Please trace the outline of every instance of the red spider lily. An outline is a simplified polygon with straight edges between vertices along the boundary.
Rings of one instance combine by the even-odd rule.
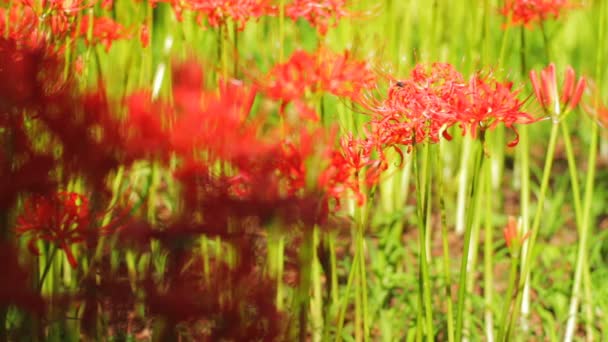
[[[99,43],[103,45],[107,51],[109,51],[113,42],[122,39],[129,39],[131,36],[129,32],[120,24],[107,17],[103,17],[93,18],[92,36],[88,38],[89,25],[91,25],[89,16],[82,16],[79,29],[73,31],[73,38],[79,37],[84,39],[86,44],[95,44]]]
[[[163,115],[169,112],[169,108],[163,108],[163,104],[153,103],[151,100],[151,95],[147,92],[138,92],[130,95],[127,99],[128,115],[123,123],[124,129],[123,137],[127,154],[130,159],[142,159],[148,157],[157,157],[162,160],[168,160],[171,154],[171,147],[168,141],[168,136],[167,129],[163,128]]]
[[[420,63],[413,70],[409,79],[397,82],[389,91],[387,99],[373,110],[375,115],[371,125],[375,140],[383,147],[398,145],[410,145],[425,141],[438,142],[442,135],[449,140],[446,129],[456,124],[462,127],[463,133],[470,132],[473,137],[477,137],[477,131],[491,129],[501,122],[516,132],[513,125],[534,122],[531,116],[521,110],[522,103],[517,97],[519,91],[512,90],[512,83],[508,82],[501,83],[489,77],[474,76],[467,84],[461,75],[450,64],[435,63],[429,66]],[[517,138],[508,145],[510,146],[517,144]]]
[[[0,258],[3,264],[3,271],[0,276],[0,309],[4,309],[10,306],[15,306],[38,316],[42,316],[45,310],[45,304],[43,298],[32,287],[31,278],[26,268],[19,263],[19,255],[17,249],[12,245],[6,242],[0,242]]]
[[[372,157],[372,152],[374,148],[374,143],[368,139],[358,139],[350,135],[341,140],[340,149],[336,150],[331,153],[331,158],[329,166],[320,175],[319,182],[322,188],[326,190],[330,196],[336,200],[336,204],[339,206],[341,198],[350,190],[355,197],[358,205],[363,205],[365,202],[365,195],[361,186],[365,185],[369,186],[373,185],[377,182],[379,175],[385,168],[382,158],[375,160]]]
[[[310,23],[321,35],[325,35],[330,27],[336,26],[341,18],[349,16],[350,12],[346,8],[346,0],[295,0],[285,6],[285,14],[294,21],[300,18],[302,18]]]
[[[69,246],[87,241],[91,234],[108,234],[114,229],[115,222],[100,228],[95,232],[91,231],[95,219],[90,210],[88,199],[80,194],[67,192],[58,192],[50,196],[32,196],[25,202],[22,214],[18,217],[15,231],[18,236],[28,234],[30,238],[28,246],[33,254],[40,255],[35,244],[37,240],[44,240],[52,243],[64,251],[71,266],[75,268],[78,264]]]
[[[513,85],[510,81],[502,83],[496,80],[486,77],[474,76],[469,82],[468,92],[459,103],[459,108],[456,110],[458,121],[464,132],[468,131],[474,139],[478,130],[484,131],[495,127],[501,123],[506,127],[511,129],[518,135],[514,127],[515,124],[527,124],[532,123],[536,120],[520,109],[524,103],[517,98],[519,90],[513,90]],[[519,142],[517,137],[507,145],[512,148]]]
[[[419,143],[428,139],[432,142],[438,142],[446,127],[452,126],[457,121],[454,105],[458,99],[462,99],[466,88],[462,75],[455,70],[450,64],[442,63],[434,63],[430,65],[419,64],[412,70],[410,78],[395,83],[389,90],[387,99],[379,106],[373,108],[374,114],[372,129],[376,138],[380,144],[389,146],[397,144],[408,145]]]
[[[203,107],[195,111],[190,110],[185,112],[176,114],[177,118],[170,134],[170,141],[175,151],[187,155],[195,151],[207,151],[209,160],[217,159],[236,162],[255,159],[256,155],[265,153],[269,147],[260,141],[257,137],[260,125],[254,121],[250,123],[246,121],[256,93],[255,89],[250,89],[237,81],[223,82],[220,86],[220,94],[208,92],[202,98]]]
[[[185,2],[187,7],[192,10],[199,13],[197,20],[200,24],[204,18],[211,27],[219,27],[225,24],[227,20],[231,20],[238,24],[238,28],[241,30],[245,27],[246,22],[253,18],[258,18],[269,13],[273,12],[273,7],[269,0],[186,0]]]
[[[501,14],[510,19],[509,25],[523,25],[529,28],[534,23],[544,21],[552,17],[556,19],[560,16],[563,11],[575,6],[567,0],[506,0],[504,6],[500,9]]]
[[[30,232],[33,236],[30,239],[28,247],[33,254],[40,255],[35,243],[39,239],[54,243],[65,252],[69,262],[72,267],[77,267],[77,262],[70,248],[71,244],[79,243],[85,241],[85,236],[89,228],[90,220],[88,199],[76,193],[59,192],[49,198],[40,196],[31,197],[25,204],[23,213],[18,217],[16,231],[17,235],[23,235]]]
[[[332,130],[329,135],[323,130],[319,129],[312,131],[305,129],[301,129],[297,135],[290,136],[285,139],[278,149],[278,155],[276,159],[277,168],[281,177],[287,180],[289,194],[295,194],[299,191],[308,187],[310,189],[317,187],[318,170],[310,165],[322,165],[327,154],[327,147],[325,147],[327,142],[333,142],[336,130]]]
[[[52,0],[44,1],[20,0],[19,2],[23,10],[30,10],[34,12],[38,20],[36,28],[43,32],[48,28],[51,34],[48,40],[59,40],[65,38],[70,32],[75,24],[74,17],[85,9],[93,6],[95,2],[87,0],[65,1],[67,0]]]
[[[556,77],[555,65],[552,63],[540,72],[540,81],[536,71],[530,71],[530,78],[537,100],[545,111],[548,111],[557,116],[561,115],[563,111],[567,112],[573,110],[578,104],[586,87],[586,81],[584,77],[580,77],[575,86],[575,70],[570,66],[566,67],[564,82],[562,88],[562,94],[560,98]]]
[[[17,1],[31,8],[39,10],[46,13],[53,11],[58,11],[66,13],[75,13],[91,7],[94,5],[94,1],[90,0],[44,0],[40,2],[31,0],[19,0]]]
[[[319,81],[323,90],[339,97],[347,98],[353,101],[358,101],[364,91],[374,88],[376,84],[376,77],[367,61],[356,60],[348,50],[341,54],[337,54],[325,49],[318,50],[319,60]]]
[[[39,18],[31,8],[27,7],[12,6],[8,8],[0,8],[0,28],[2,33],[5,34],[8,32],[8,37],[19,43],[20,45],[23,44],[33,48],[40,46],[40,43],[45,40],[44,35],[38,30]]]
[[[181,63],[176,63],[173,65],[172,82],[172,91],[174,106],[178,112],[184,113],[201,111],[202,106],[208,101],[204,101],[203,97],[205,96],[204,91],[205,86],[204,81],[205,77],[204,72],[200,65],[193,60],[189,60]]]
[[[347,98],[353,101],[359,101],[365,90],[375,87],[375,76],[367,63],[353,59],[348,50],[341,54],[334,53],[329,50],[321,48],[313,54],[300,50],[295,51],[286,63],[276,65],[269,73],[265,80],[261,82],[264,93],[272,99],[281,101],[280,113],[284,113],[287,105],[293,102],[304,116],[316,119],[316,115],[312,115],[313,110],[303,102],[307,93],[326,92],[334,95]]]

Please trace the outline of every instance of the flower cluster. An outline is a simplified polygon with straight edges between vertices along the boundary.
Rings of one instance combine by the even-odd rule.
[[[277,16],[281,13],[280,6],[277,1],[265,0],[151,0],[152,5],[159,3],[169,3],[172,7],[176,17],[181,21],[185,10],[195,12],[198,24],[207,23],[210,27],[217,28],[223,26],[229,21],[236,23],[241,31],[248,21],[265,16]],[[284,15],[294,21],[301,19],[306,21],[317,30],[320,35],[326,35],[329,28],[335,27],[342,18],[350,16],[351,12],[347,8],[347,0],[293,0],[284,4]]]
[[[556,19],[561,15],[564,10],[575,6],[568,0],[506,0],[504,5],[500,10],[501,14],[510,19],[509,25],[523,25],[526,27],[530,27],[535,23],[540,23],[552,17]]]
[[[323,180],[333,197],[337,199],[345,194],[346,189],[354,193],[360,204],[364,202],[365,197],[361,187],[364,185],[370,187],[377,183],[380,175],[388,166],[384,151],[391,148],[396,149],[400,155],[403,148],[410,150],[414,145],[422,143],[437,143],[442,138],[451,139],[448,131],[453,125],[461,128],[463,135],[468,133],[474,138],[484,136],[485,132],[502,123],[516,134],[516,138],[507,145],[513,147],[518,141],[515,124],[527,124],[535,121],[531,116],[522,110],[523,102],[518,99],[519,90],[514,90],[512,82],[501,82],[488,75],[475,74],[467,81],[451,64],[435,63],[430,65],[419,64],[413,69],[409,78],[397,81],[392,84],[385,99],[379,102],[367,105],[371,113],[371,118],[366,127],[365,136],[361,138],[347,137],[343,138],[340,149],[335,151],[331,159],[331,164],[324,174]]]
[[[350,13],[346,8],[346,0],[294,0],[285,7],[285,12],[288,17],[295,21],[301,18],[309,22],[311,26],[315,27],[320,35],[325,35],[330,27],[336,26],[341,18],[350,16]]]
[[[9,8],[0,8],[0,30],[7,33],[10,38],[33,47],[45,45],[51,51],[50,45],[55,45],[54,49],[59,52],[63,49],[67,38],[81,38],[88,44],[103,44],[106,50],[110,49],[113,42],[122,39],[128,39],[132,36],[130,31],[109,17],[92,17],[84,13],[84,10],[93,6],[94,2],[81,0],[75,1],[46,1],[40,2],[28,0],[21,0]],[[89,38],[89,29],[91,34]]]
[[[349,51],[338,54],[323,48],[321,48],[314,53],[310,53],[300,50],[295,51],[285,63],[275,65],[264,79],[260,81],[262,89],[265,95],[274,100],[281,102],[280,112],[284,113],[287,105],[293,103],[304,117],[316,120],[315,111],[306,103],[305,99],[308,94],[321,93],[327,93],[356,102],[360,101],[365,92],[375,87],[376,77],[368,63],[354,59]]]

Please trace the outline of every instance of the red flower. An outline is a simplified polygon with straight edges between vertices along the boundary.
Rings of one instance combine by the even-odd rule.
[[[50,196],[32,196],[25,202],[22,214],[18,217],[15,231],[18,236],[29,235],[30,239],[28,246],[32,253],[38,256],[39,252],[35,244],[38,239],[53,243],[64,251],[71,266],[76,267],[78,263],[71,250],[70,245],[86,242],[92,234],[109,234],[117,223],[113,222],[92,232],[95,217],[90,211],[89,202],[87,198],[77,193],[65,192],[58,192]]]
[[[567,112],[573,110],[579,103],[584,90],[586,86],[586,81],[584,77],[580,77],[575,85],[575,70],[570,66],[566,67],[564,82],[562,88],[562,94],[560,98],[556,77],[555,65],[552,63],[540,72],[540,81],[536,71],[530,71],[530,79],[537,99],[544,110],[549,112],[556,116],[560,115],[565,111]]]
[[[186,0],[185,2],[187,7],[199,13],[198,22],[201,23],[205,18],[211,27],[218,27],[224,25],[229,19],[238,24],[238,28],[242,30],[246,22],[252,18],[258,18],[274,11],[269,0]]]
[[[325,35],[330,26],[336,26],[341,18],[346,17],[350,15],[346,8],[346,0],[295,0],[285,7],[285,14],[294,21],[300,18],[302,18],[310,23],[321,35]]]
[[[399,82],[390,88],[387,99],[374,109],[374,116],[371,125],[374,138],[384,148],[396,145],[409,145],[425,141],[438,142],[441,136],[450,139],[446,129],[458,123],[463,128],[463,133],[470,132],[474,138],[479,130],[491,129],[501,122],[515,131],[513,125],[533,122],[532,117],[520,109],[524,103],[517,98],[519,91],[513,90],[510,82],[499,82],[488,76],[474,75],[467,84],[460,74],[449,64],[435,63],[429,66],[422,64],[417,65],[412,72],[410,78]],[[517,142],[517,138],[508,145],[513,147]]]
[[[536,22],[541,22],[551,17],[556,19],[560,16],[562,11],[575,6],[567,0],[506,0],[504,6],[500,9],[501,14],[510,19],[510,25],[522,25],[529,27]]]
[[[513,90],[513,84],[510,82],[500,82],[489,77],[482,77],[478,75],[470,79],[468,86],[468,94],[464,94],[459,104],[459,108],[456,110],[458,121],[463,129],[463,133],[468,131],[474,139],[478,130],[484,131],[493,128],[502,123],[508,128],[512,129],[517,134],[514,124],[528,124],[536,121],[530,115],[520,109],[524,103],[517,98],[519,90]],[[518,136],[507,145],[513,148],[518,142]]]
[[[139,92],[130,95],[127,99],[128,111],[128,115],[124,123],[123,138],[125,142],[125,146],[129,159],[141,159],[154,156],[167,161],[171,154],[171,149],[168,140],[168,130],[162,126],[166,126],[167,117],[164,115],[170,111],[161,103],[152,103],[151,96],[148,92]]]
[[[527,232],[523,237],[521,234],[518,223],[515,217],[509,216],[508,222],[503,231],[505,242],[508,248],[514,247],[515,248],[519,248],[524,241],[528,238],[531,232]]]
[[[389,90],[387,98],[380,106],[372,108],[374,116],[372,123],[372,132],[380,144],[385,146],[400,145],[409,145],[422,142],[428,139],[432,142],[438,142],[445,129],[457,122],[455,103],[464,97],[466,86],[460,73],[456,71],[452,65],[444,63],[434,63],[430,65],[419,64],[412,70],[410,78],[396,82]]]
[[[103,17],[93,18],[92,37],[89,39],[88,35],[90,22],[89,23],[90,18],[88,15],[84,15],[81,20],[79,30],[73,32],[73,38],[80,37],[84,39],[86,44],[95,44],[99,43],[105,46],[106,51],[109,51],[113,42],[120,39],[126,39],[130,38],[130,34],[126,31],[122,25],[107,17]]]
[[[288,104],[293,102],[303,117],[316,120],[316,115],[311,114],[315,112],[306,103],[305,98],[308,93],[314,93],[325,92],[357,102],[361,100],[364,91],[375,87],[375,76],[367,62],[355,60],[347,50],[341,54],[337,54],[329,50],[321,48],[313,54],[300,50],[295,51],[287,62],[274,66],[262,83],[262,87],[266,95],[272,99],[281,101],[280,111],[283,115]]]

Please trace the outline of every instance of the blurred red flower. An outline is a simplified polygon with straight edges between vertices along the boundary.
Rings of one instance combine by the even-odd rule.
[[[109,51],[114,41],[122,39],[127,39],[131,38],[131,35],[122,25],[107,17],[102,17],[92,18],[92,23],[90,22],[91,18],[87,15],[81,17],[80,25],[78,30],[75,29],[72,34],[73,38],[80,37],[78,38],[83,38],[86,44],[96,44],[100,43],[104,46],[106,51]],[[88,36],[89,29],[89,25],[92,25],[92,37]]]
[[[280,113],[284,114],[288,104],[293,102],[302,116],[314,120],[318,119],[310,113],[316,112],[305,102],[306,94],[311,93],[317,93],[326,92],[356,102],[360,101],[365,91],[375,87],[376,78],[367,62],[354,59],[348,50],[343,53],[335,53],[327,49],[321,48],[313,53],[300,50],[294,52],[287,62],[275,65],[261,82],[264,93],[273,100],[281,101]]]
[[[43,240],[52,243],[64,251],[71,266],[76,267],[78,263],[71,250],[71,245],[89,241],[91,235],[104,235],[115,231],[117,220],[102,227],[96,225],[97,217],[91,212],[88,199],[81,194],[70,192],[58,192],[48,196],[32,196],[26,200],[23,211],[17,219],[15,231],[18,236],[29,235],[28,247],[33,254],[40,255],[35,244],[37,240]]]
[[[285,14],[293,20],[295,21],[300,18],[301,18],[309,22],[321,35],[325,35],[330,27],[336,26],[341,18],[349,16],[350,12],[346,8],[346,0],[295,0],[285,6]]]
[[[506,0],[504,5],[500,10],[501,14],[510,19],[509,25],[523,25],[528,28],[532,26],[532,24],[544,21],[552,17],[556,19],[560,16],[563,11],[574,6],[569,0]]]

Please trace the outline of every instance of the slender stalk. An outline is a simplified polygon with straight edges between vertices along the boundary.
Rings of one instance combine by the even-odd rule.
[[[570,177],[570,181],[572,189],[576,224],[579,235],[582,235],[583,226],[582,219],[583,219],[580,188],[578,178],[578,171],[573,149],[572,144],[566,122],[561,122],[562,133],[562,137],[565,146],[568,163]],[[583,282],[585,289],[584,295],[586,303],[587,303],[585,312],[587,324],[588,326],[593,318],[593,314],[591,306],[592,301],[590,291],[590,284],[589,269],[587,263],[583,267],[584,277]],[[577,297],[572,297],[570,308],[575,311],[570,313],[566,331],[569,332],[568,327],[575,322],[576,305],[571,304],[573,300],[577,301]],[[587,333],[588,335],[592,334],[592,327],[587,326]]]
[[[445,296],[447,303],[446,315],[447,319],[448,339],[449,342],[454,342],[454,323],[453,310],[452,289],[451,268],[449,246],[447,223],[446,221],[445,202],[444,196],[439,196],[440,207],[442,243],[443,253],[443,263],[445,282]],[[441,144],[440,142],[439,151],[436,157],[437,181],[438,187],[437,194],[443,194],[443,171],[441,153]]]
[[[483,210],[484,212],[484,255],[484,301],[485,305],[484,314],[485,331],[486,341],[490,342],[494,341],[494,323],[492,307],[493,303],[493,289],[494,285],[493,276],[493,237],[492,214],[492,198],[494,197],[492,191],[492,185],[491,168],[486,166],[485,171],[485,206]]]
[[[540,27],[543,39],[543,44],[547,61],[551,61],[551,57],[550,50],[549,41],[544,24],[543,20],[541,20],[540,23]]]
[[[498,68],[501,72],[504,66],[504,59],[507,48],[507,44],[510,31],[510,26],[509,24],[512,18],[512,13],[509,13],[509,14],[504,24],[505,26],[504,33],[502,37],[500,50],[498,58]]]
[[[455,333],[455,337],[456,341],[461,341],[463,337],[463,328],[465,305],[465,299],[467,283],[469,255],[471,246],[474,210],[472,210],[467,213],[467,223],[464,236],[464,245],[459,280],[457,311]],[[476,199],[480,194],[478,181],[485,160],[483,150],[483,131],[482,131],[479,142],[480,145],[475,158],[473,177],[470,195],[471,201],[470,203],[476,203]]]
[[[519,154],[521,179],[520,201],[521,203],[521,227],[523,236],[529,232],[530,228],[530,165],[528,131],[528,127],[524,125],[521,129],[520,136],[520,142],[518,150]],[[527,331],[529,328],[528,317],[530,313],[530,276],[528,275],[525,280],[525,284],[523,290],[522,306],[520,307],[522,318],[521,322],[522,330]],[[524,79],[527,74],[525,49],[526,49],[525,29],[522,25],[520,29],[521,33],[521,47],[520,51],[521,63],[521,75]],[[528,252],[528,242],[524,241],[522,245],[522,258],[525,259]]]
[[[413,152],[413,160],[416,183],[417,203],[417,207],[419,235],[419,267],[421,278],[419,281],[419,295],[421,307],[420,310],[424,310],[424,324],[422,325],[426,331],[426,336],[428,341],[432,341],[434,335],[433,331],[432,306],[430,291],[431,283],[430,285],[429,275],[427,231],[428,231],[427,220],[431,220],[428,210],[429,204],[425,199],[431,196],[426,187],[431,181],[427,179],[428,173],[427,173],[429,158],[429,143],[425,143],[422,147],[423,151],[422,166],[418,168],[418,152],[421,150],[414,145]]]
[[[472,226],[471,239],[468,256],[467,269],[466,273],[474,275],[476,267],[477,261],[479,242],[480,229],[481,211],[481,203],[485,193],[486,176],[492,161],[488,159],[479,171],[480,173],[477,181],[478,187],[477,189],[478,195],[474,196],[474,200],[471,204],[472,217],[469,224]],[[468,314],[464,315],[463,330],[468,332],[471,331],[472,318],[473,306],[472,296],[466,296],[464,310]],[[468,294],[473,293],[476,279],[475,275],[467,278],[466,285],[466,293]]]
[[[519,147],[521,182],[520,198],[521,206],[521,222],[522,236],[525,236],[530,231],[530,168],[529,147],[528,126],[523,126],[520,131],[520,142]],[[523,295],[522,304],[520,308],[522,316],[522,328],[524,331],[528,330],[528,323],[527,318],[530,313],[530,278],[529,274],[525,280],[525,284],[523,290]],[[523,241],[521,253],[524,260],[529,250],[528,240]],[[526,73],[523,69],[522,72]]]
[[[503,308],[499,328],[498,337],[498,341],[505,341],[505,335],[507,334],[509,313],[511,312],[512,305],[515,286],[517,283],[517,273],[519,265],[520,259],[519,255],[511,256],[511,266],[509,274],[508,287],[506,293],[505,301],[503,304]]]
[[[599,135],[598,126],[595,122],[592,122],[592,128],[588,159],[584,201],[583,206],[582,224],[580,234],[572,292],[569,308],[569,314],[564,341],[571,342],[573,339],[576,322],[576,316],[580,294],[581,281],[584,270],[588,270],[587,247],[587,242],[590,233],[592,216],[591,211],[594,187],[595,173]],[[599,10],[598,47],[596,58],[596,67],[595,74],[598,85],[597,91],[594,98],[594,106],[597,112],[600,101],[601,88],[603,77],[605,36],[606,1],[601,1]],[[587,325],[588,333],[587,339],[593,339],[593,331],[590,330],[589,321]],[[588,301],[586,305],[592,305],[592,301]],[[585,293],[589,294],[590,290],[586,289]],[[588,320],[593,320],[593,317],[587,317]],[[588,288],[591,286],[584,286]]]
[[[360,274],[359,274],[361,294],[361,302],[362,306],[361,309],[362,313],[363,333],[363,337],[366,342],[369,338],[370,333],[369,328],[368,301],[367,284],[366,270],[365,259],[365,237],[364,233],[365,227],[361,226],[359,231],[357,241],[359,245],[358,247],[361,251],[359,254],[360,261],[359,262],[359,266]]]
[[[55,256],[57,251],[59,248],[55,246],[54,246],[52,247],[51,248],[51,252],[47,260],[46,261],[44,269],[39,281],[38,285],[38,289],[42,289],[43,286],[46,278],[49,272]]]
[[[313,255],[314,244],[312,231],[306,231],[304,235],[304,241],[300,251],[300,255],[301,275],[299,284],[296,293],[296,300],[298,304],[297,308],[299,316],[299,327],[298,340],[302,342],[307,341],[308,329],[309,304],[310,298],[309,291],[311,287]]]
[[[336,337],[336,341],[338,342],[342,341],[342,333],[344,322],[345,315],[348,304],[348,299],[353,283],[356,272],[358,269],[358,263],[360,262],[360,258],[356,255],[358,252],[358,247],[355,251],[355,253],[347,281],[346,287],[344,295],[342,299],[342,305],[339,312],[338,317]]]
[[[553,119],[549,142],[543,172],[536,210],[532,226],[531,233],[528,243],[529,243],[526,255],[523,261],[523,272],[521,272],[520,282],[517,293],[516,302],[516,308],[521,307],[523,291],[519,290],[525,286],[525,282],[530,272],[533,260],[535,242],[537,238],[539,230],[544,207],[544,202],[549,183],[559,128],[559,121]],[[513,310],[513,316],[510,321],[511,322],[515,321],[519,311],[517,310]],[[510,329],[506,328],[507,334],[503,337],[508,341],[509,339]],[[508,297],[511,294],[507,293]]]
[[[459,185],[458,189],[456,223],[456,232],[459,234],[463,234],[465,230],[466,220],[465,212],[466,212],[468,183],[469,177],[470,163],[469,163],[472,146],[472,139],[467,136],[463,137],[463,141],[460,164]]]
[[[591,136],[592,139],[590,144],[588,168],[586,182],[584,204],[581,234],[579,241],[576,262],[576,266],[573,284],[572,293],[569,309],[569,317],[575,317],[578,309],[578,305],[581,289],[581,284],[583,269],[587,259],[587,240],[588,242],[591,220],[591,208],[593,193],[593,188],[595,176],[595,171],[597,151],[598,135],[598,129],[597,125],[593,124]],[[564,341],[572,341],[576,322],[576,318],[568,320]],[[592,336],[587,337],[592,338]]]
[[[314,342],[318,342],[322,340],[323,326],[324,322],[323,317],[323,304],[321,278],[321,270],[317,250],[319,243],[319,230],[316,226],[313,231],[312,242],[311,274],[312,290],[311,310],[312,312],[311,316],[312,330],[312,339]]]

